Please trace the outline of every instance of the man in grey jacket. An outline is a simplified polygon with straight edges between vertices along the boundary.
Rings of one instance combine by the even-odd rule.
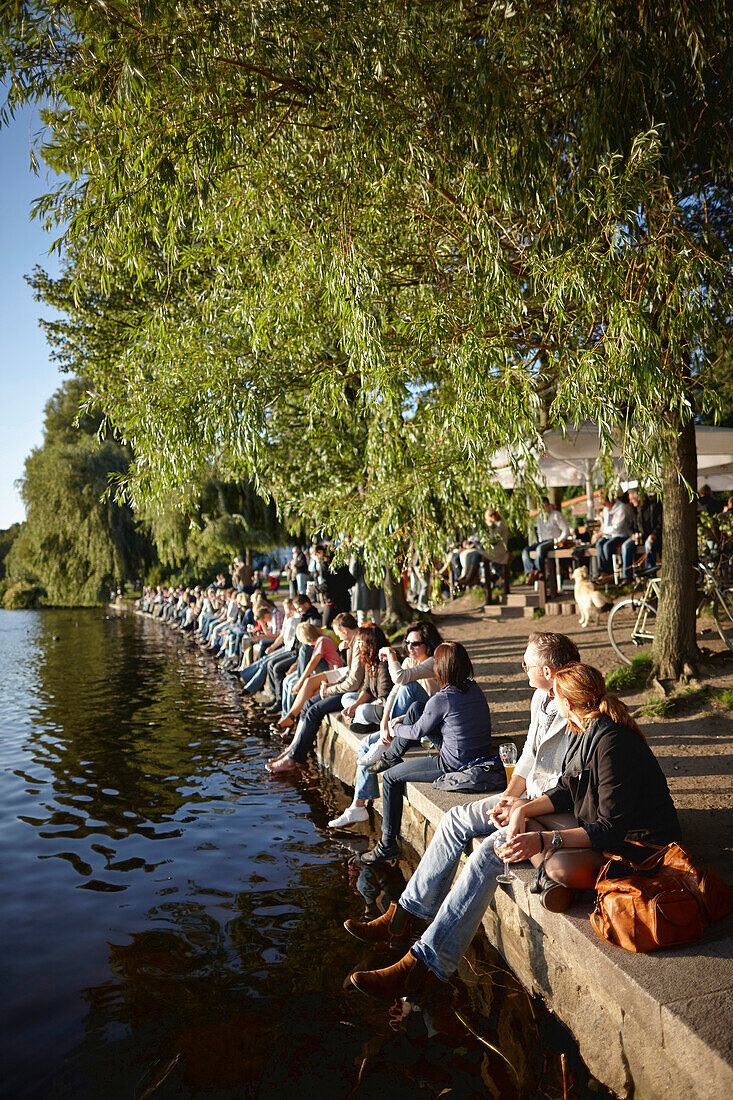
[[[518,798],[533,798],[556,785],[567,746],[566,720],[557,712],[551,692],[555,670],[580,660],[576,645],[566,636],[543,631],[529,636],[522,664],[534,692],[526,744],[505,793],[452,808],[444,817],[398,903],[393,903],[384,915],[369,923],[346,920],[345,929],[363,942],[386,942],[407,948],[420,928],[420,938],[399,962],[383,970],[352,973],[349,981],[361,991],[390,1001],[397,996],[427,992],[428,986],[448,982],[475,933],[495,889],[496,877],[503,865],[494,852],[495,833],[508,822],[511,809]],[[474,849],[457,879],[453,881],[467,842],[476,838],[484,838]]]

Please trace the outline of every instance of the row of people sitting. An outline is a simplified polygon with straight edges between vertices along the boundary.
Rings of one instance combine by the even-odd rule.
[[[372,971],[353,970],[347,981],[359,991],[390,1003],[400,996],[437,1001],[453,997],[449,981],[477,930],[505,865],[529,861],[536,869],[532,886],[545,908],[559,913],[570,907],[576,890],[592,890],[599,870],[611,852],[639,860],[666,843],[680,839],[679,823],[665,778],[637,723],[622,702],[608,693],[601,672],[580,662],[576,645],[565,636],[549,633],[531,634],[522,663],[533,691],[527,742],[505,792],[454,807],[446,813],[400,898],[381,916],[369,922],[346,920],[344,927],[354,938],[371,945],[384,944],[403,954],[395,964]],[[461,870],[460,861],[470,843],[474,848]]]
[[[642,732],[622,702],[608,693],[602,674],[582,662],[573,640],[547,631],[530,636],[521,663],[533,690],[528,733],[522,755],[504,792],[454,807],[446,813],[399,900],[374,922],[345,921],[346,930],[362,942],[387,943],[405,953],[396,964],[378,970],[352,972],[348,981],[362,992],[390,1001],[399,996],[450,996],[449,981],[481,921],[504,865],[528,861],[537,868],[532,888],[546,909],[561,913],[571,905],[575,890],[592,890],[598,870],[610,852],[639,860],[647,853],[637,845],[662,845],[680,838],[679,823],[664,775]],[[359,627],[348,612],[333,622],[342,647],[337,668],[317,668],[329,647],[314,651],[324,632],[306,622],[297,624],[306,653],[313,646],[296,682],[288,714],[294,741],[267,765],[274,776],[292,770],[305,760],[325,714],[339,710],[357,731],[364,732],[351,807],[328,824],[339,829],[367,818],[366,803],[379,796],[376,772],[382,771],[382,835],[374,848],[357,858],[367,866],[397,860],[404,790],[407,782],[426,782],[493,752],[489,706],[474,676],[469,654],[460,643],[443,641],[431,623],[417,622],[405,633],[406,656],[403,660],[375,623]],[[437,747],[437,753],[401,760],[404,751],[424,737]],[[479,841],[457,876],[462,855],[470,841]],[[199,640],[213,633],[212,619],[199,625]],[[174,611],[161,617],[185,630]]]

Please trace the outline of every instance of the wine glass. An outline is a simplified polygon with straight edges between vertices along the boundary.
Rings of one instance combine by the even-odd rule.
[[[509,864],[505,861],[503,861],[504,865],[504,871],[498,875],[496,881],[502,884],[511,884],[516,877],[513,873],[509,871]],[[504,836],[503,843],[506,843],[506,836]],[[498,845],[495,845],[495,852]]]
[[[506,772],[507,782],[511,779],[518,757],[516,745],[512,742],[499,745],[499,755]],[[497,881],[502,884],[511,884],[516,876],[509,869],[508,863],[504,860],[504,872],[497,876]]]

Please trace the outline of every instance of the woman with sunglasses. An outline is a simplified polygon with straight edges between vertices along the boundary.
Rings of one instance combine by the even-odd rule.
[[[441,641],[440,634],[431,623],[421,621],[407,628],[405,636],[406,657],[401,663],[395,648],[386,645],[380,648],[378,654],[382,669],[388,669],[393,684],[381,711],[371,711],[370,718],[380,721],[380,730],[370,733],[362,740],[358,753],[353,802],[344,812],[328,823],[330,828],[340,828],[367,820],[368,816],[366,808],[368,801],[379,797],[379,787],[375,776],[366,769],[380,758],[394,738],[388,722],[409,713],[411,721],[416,721],[428,700],[440,687],[434,673],[434,651]],[[406,741],[404,745],[398,743],[392,763],[397,762],[412,742]]]
[[[399,762],[408,748],[415,745],[415,740],[401,735],[401,726],[411,727],[421,715],[429,698],[441,689],[434,672],[434,653],[442,638],[436,627],[430,622],[420,621],[407,628],[404,639],[404,645],[407,656],[400,662],[396,648],[386,647],[380,651],[380,659],[387,662],[393,686],[386,702],[380,724],[379,736],[370,737],[370,746],[360,753],[360,763],[376,774]],[[440,748],[438,741],[434,741],[435,747]]]

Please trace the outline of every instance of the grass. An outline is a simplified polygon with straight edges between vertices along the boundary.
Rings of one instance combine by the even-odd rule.
[[[634,656],[630,665],[622,665],[613,669],[606,678],[607,689],[614,691],[629,690],[636,688],[644,687],[647,683],[652,666],[651,655],[647,652],[643,652]]]
[[[471,586],[466,593],[474,604],[484,604],[486,600],[485,588],[478,586]],[[493,599],[493,592],[492,597]]]
[[[644,716],[666,718],[680,711],[684,706],[694,702],[702,704],[711,696],[709,688],[689,686],[681,689],[669,696],[650,700],[641,705],[637,713]],[[730,698],[733,704],[733,690],[725,692]]]
[[[653,701],[649,701],[641,705],[636,712],[638,716],[667,718],[676,710],[674,698],[670,697],[664,697]]]
[[[733,710],[733,689],[729,688],[725,689],[713,689],[708,692],[711,702],[716,703],[729,710]]]

